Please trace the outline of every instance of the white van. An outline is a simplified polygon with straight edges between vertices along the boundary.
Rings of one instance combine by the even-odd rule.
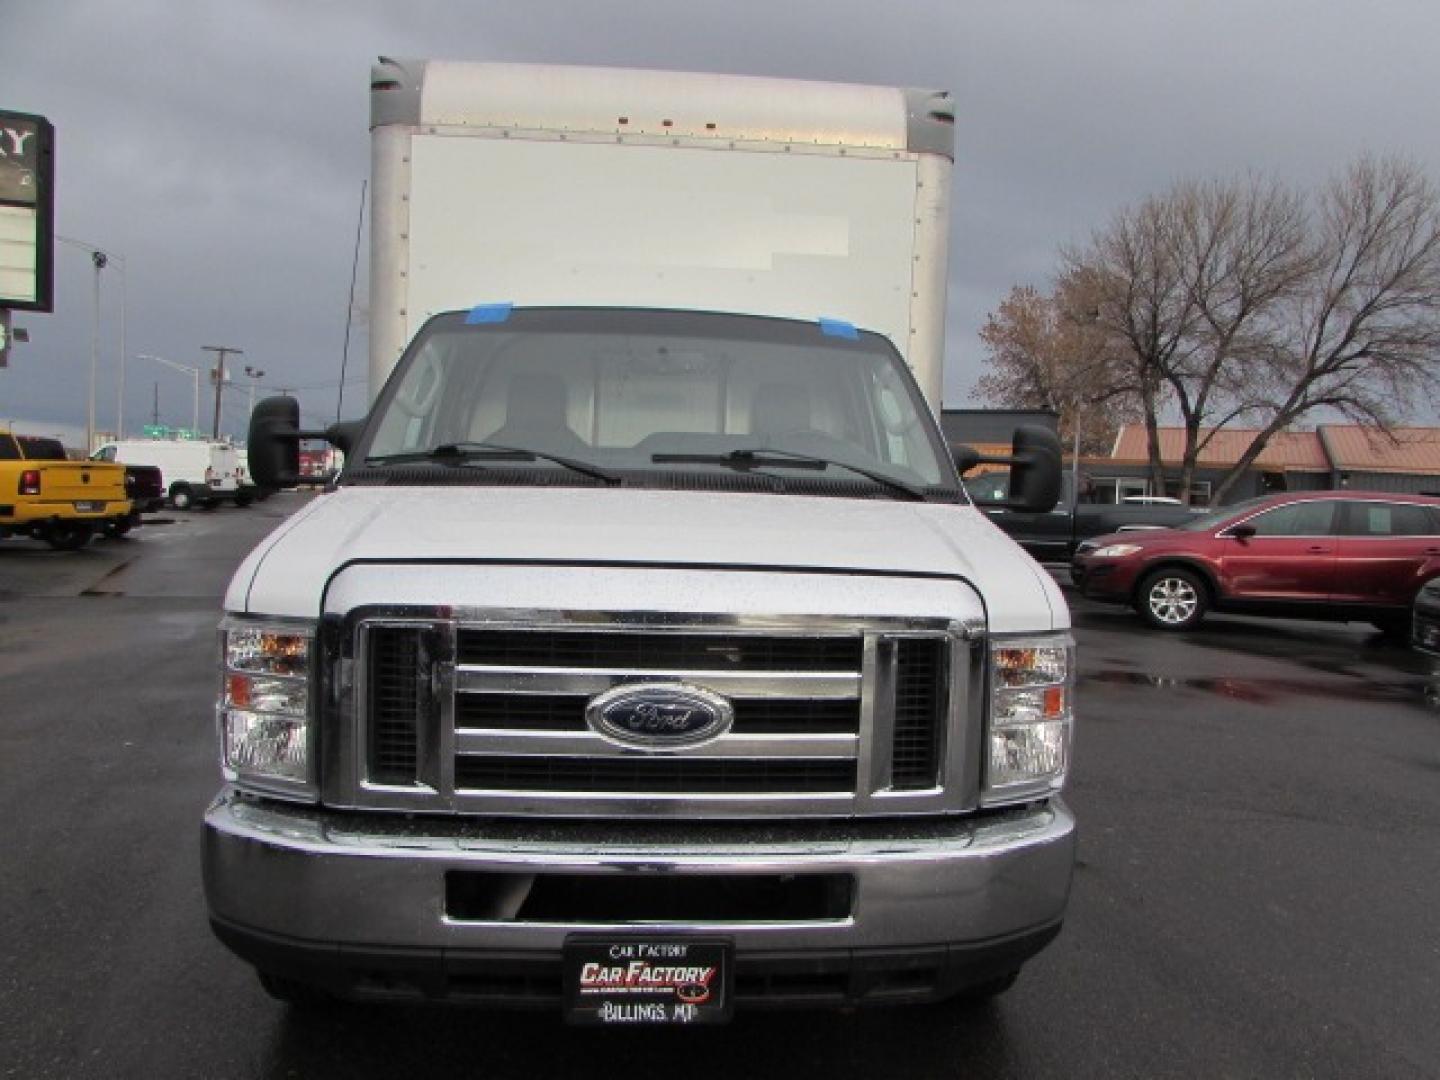
[[[240,461],[236,450],[230,443],[205,441],[153,440],[138,439],[110,442],[101,446],[94,456],[106,461],[157,466],[162,472],[164,488],[172,506],[179,510],[188,510],[198,504],[210,508],[223,499],[233,500],[237,506],[248,505],[254,492],[242,487],[239,477]]]

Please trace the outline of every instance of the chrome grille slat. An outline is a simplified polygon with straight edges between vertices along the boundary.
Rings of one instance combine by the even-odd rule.
[[[519,732],[487,729],[458,729],[456,733],[456,752],[462,756],[481,755],[599,757],[622,757],[651,759],[654,755],[610,742],[596,734],[546,731]],[[662,757],[742,759],[773,758],[802,759],[855,759],[859,740],[856,735],[824,734],[799,736],[772,734],[744,736],[724,736],[710,743],[669,754]]]
[[[857,699],[860,691],[860,673],[772,672],[747,672],[640,668],[624,669],[503,668],[459,664],[456,669],[457,689],[461,694],[490,693],[593,696],[626,682],[681,682],[697,685],[734,699]]]
[[[520,695],[485,693],[457,694],[455,728],[506,731],[540,730],[586,732],[585,709],[590,697],[583,695]],[[841,734],[858,735],[860,730],[860,701],[856,699],[785,699],[731,698],[735,711],[732,734]]]

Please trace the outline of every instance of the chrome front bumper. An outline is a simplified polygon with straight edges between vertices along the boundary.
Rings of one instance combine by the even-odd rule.
[[[245,798],[226,789],[207,811],[204,830],[205,885],[213,925],[228,946],[258,967],[363,996],[448,996],[446,974],[518,962],[557,980],[564,938],[573,933],[722,936],[734,941],[740,976],[786,959],[816,973],[891,963],[943,968],[937,984],[914,982],[921,998],[1012,970],[1058,931],[1070,887],[1076,840],[1074,817],[1060,800],[981,817],[742,826],[549,821],[524,824],[401,818],[371,813],[337,813]],[[802,921],[735,921],[563,923],[454,918],[446,910],[446,875],[464,871],[500,874],[847,875],[853,883],[848,914]]]

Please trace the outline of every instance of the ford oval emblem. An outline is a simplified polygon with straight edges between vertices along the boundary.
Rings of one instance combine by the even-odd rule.
[[[586,708],[586,723],[598,734],[611,741],[625,746],[651,750],[692,747],[718,738],[730,729],[734,718],[733,708],[727,699],[707,690],[675,683],[641,683],[618,686],[591,699]]]

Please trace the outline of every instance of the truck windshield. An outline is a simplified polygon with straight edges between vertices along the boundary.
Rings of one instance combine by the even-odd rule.
[[[627,486],[685,486],[685,475],[713,489],[717,474],[736,476],[736,483],[781,483],[785,491],[896,497],[961,498],[957,481],[930,413],[896,350],[882,336],[812,323],[749,316],[667,311],[598,309],[521,309],[439,315],[422,328],[387,384],[355,459],[351,481],[402,464],[449,469],[468,468],[478,484],[503,469],[545,470],[546,482],[623,483]]]

